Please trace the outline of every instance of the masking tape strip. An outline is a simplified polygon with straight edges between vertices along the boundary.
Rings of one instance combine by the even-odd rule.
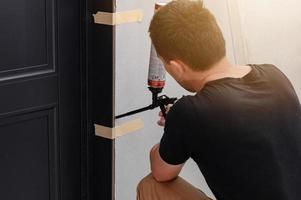
[[[94,22],[97,24],[112,25],[117,25],[121,24],[137,22],[141,22],[143,18],[143,14],[142,10],[138,9],[137,10],[133,10],[121,12],[112,13],[106,12],[98,12],[95,14],[93,14],[94,18]]]
[[[95,124],[95,135],[97,136],[106,138],[111,139],[115,139],[117,138],[125,135],[138,130],[144,127],[144,121],[143,123],[142,119],[139,118],[132,121],[124,123],[124,124],[111,128]]]

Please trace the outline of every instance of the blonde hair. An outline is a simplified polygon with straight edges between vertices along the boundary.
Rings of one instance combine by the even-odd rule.
[[[225,40],[213,14],[209,10],[205,8],[202,0],[174,0],[161,8],[156,12],[151,22],[149,29],[150,36],[158,54],[167,62],[178,59],[186,64],[196,71],[203,71],[210,68],[214,64],[221,60],[226,55]]]

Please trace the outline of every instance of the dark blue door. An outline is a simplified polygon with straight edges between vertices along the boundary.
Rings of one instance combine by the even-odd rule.
[[[76,0],[0,0],[0,139],[0,199],[5,200],[74,200],[86,198],[87,173],[86,164],[87,124],[84,79],[85,75],[84,36],[84,1]]]

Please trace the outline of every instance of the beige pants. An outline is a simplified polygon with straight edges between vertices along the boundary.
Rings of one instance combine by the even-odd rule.
[[[179,177],[173,181],[162,183],[157,182],[152,176],[153,175],[149,175],[143,179],[138,185],[137,190],[137,200],[211,200],[210,198],[205,195],[205,194],[183,179]]]

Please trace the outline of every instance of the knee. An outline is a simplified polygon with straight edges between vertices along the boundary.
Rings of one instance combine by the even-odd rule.
[[[140,200],[157,199],[159,198],[152,198],[158,194],[156,194],[157,192],[158,187],[157,183],[158,184],[151,174],[149,174],[149,175],[145,177],[141,180],[137,186],[137,199]]]
[[[137,188],[138,191],[142,191],[144,188],[149,187],[155,183],[156,182],[152,175],[150,174],[145,177],[138,183]]]

